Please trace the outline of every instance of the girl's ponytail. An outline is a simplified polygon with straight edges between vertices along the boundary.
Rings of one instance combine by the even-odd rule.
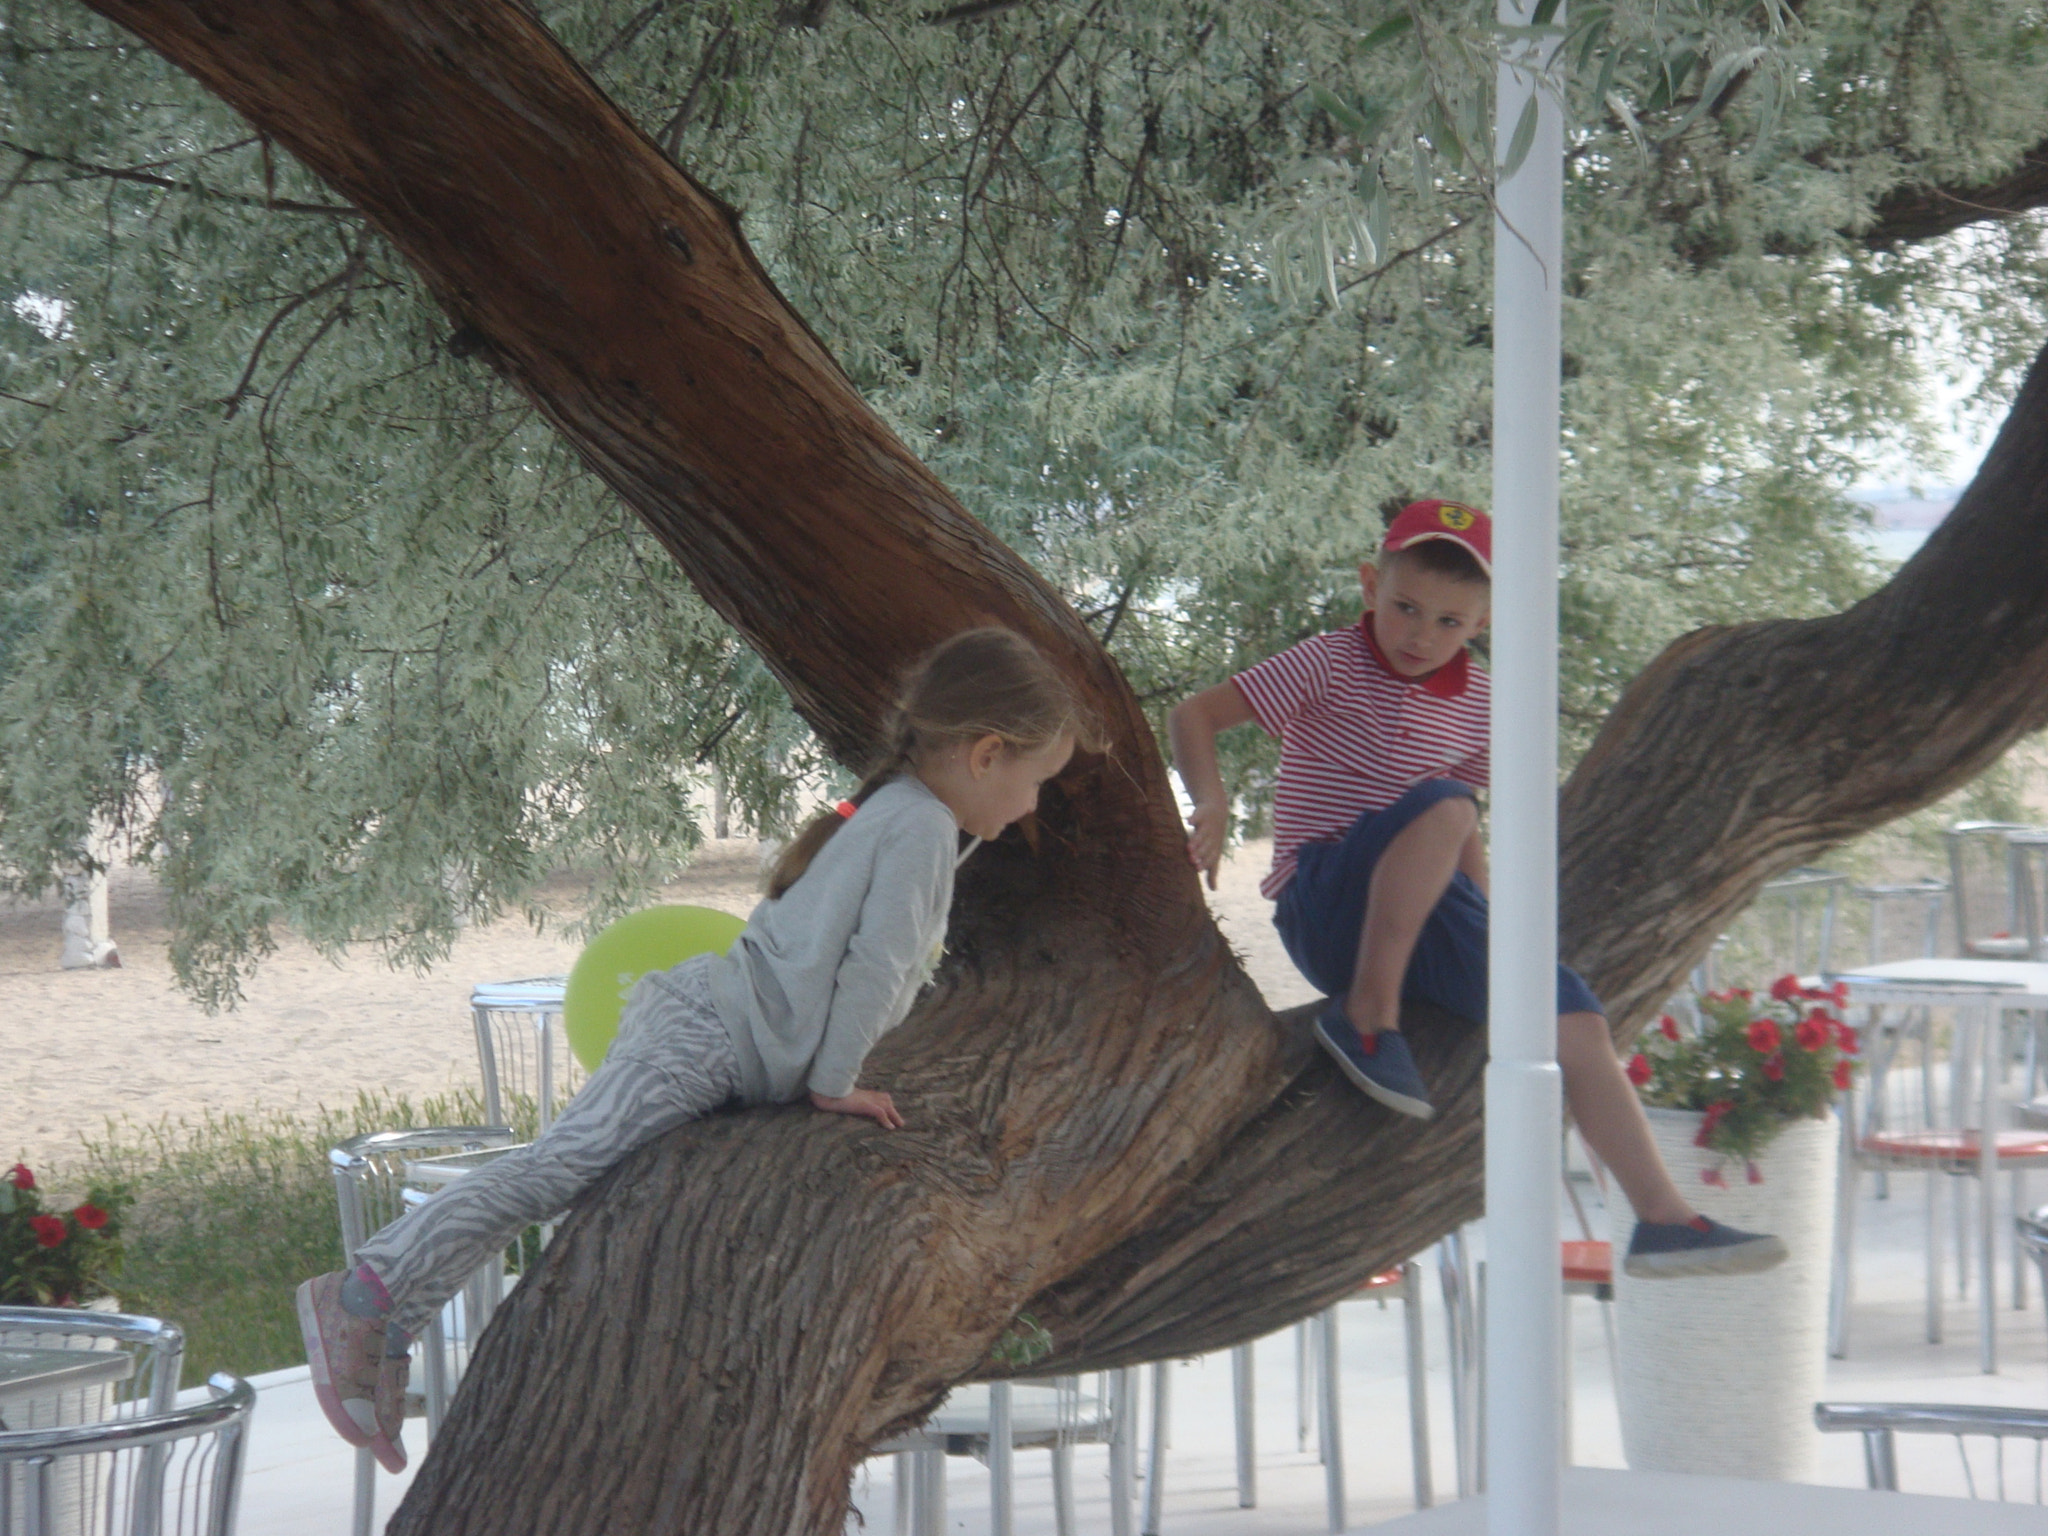
[[[889,780],[915,768],[919,756],[957,742],[969,742],[994,734],[1012,749],[1033,750],[1066,736],[1085,748],[1094,746],[1094,727],[1061,674],[1025,639],[1006,629],[990,627],[965,631],[936,646],[906,677],[890,733],[891,749],[849,798],[856,807]],[[845,817],[833,810],[814,819],[783,850],[768,881],[768,897],[779,898],[803,875],[820,849],[837,832]]]
[[[815,857],[848,817],[836,808],[814,818],[781,851],[768,881],[767,896],[777,900],[806,872]],[[906,726],[898,722],[896,749],[879,765],[866,776],[848,801],[856,808],[885,783],[912,767],[912,739]]]

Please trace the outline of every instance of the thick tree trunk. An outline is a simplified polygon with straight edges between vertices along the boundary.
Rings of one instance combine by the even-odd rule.
[[[955,1380],[995,1370],[987,1351],[1025,1308],[1052,1327],[1057,1352],[1033,1370],[1187,1353],[1255,1335],[1313,1309],[1477,1211],[1479,1038],[1454,1020],[1417,1019],[1416,1040],[1445,1112],[1429,1127],[1392,1119],[1338,1084],[1291,1021],[1270,1016],[1206,918],[1156,749],[1116,669],[1057,595],[973,521],[864,406],[740,241],[730,216],[614,108],[527,12],[506,0],[92,0],[239,109],[355,203],[425,276],[470,346],[521,387],[670,548],[696,584],[765,657],[836,752],[865,755],[894,669],[946,632],[991,618],[1027,632],[1091,691],[1114,747],[1056,785],[1036,836],[987,848],[966,867],[941,984],[870,1064],[910,1118],[902,1133],[785,1109],[717,1116],[640,1151],[586,1198],[486,1337],[456,1405],[392,1528],[402,1532],[828,1532],[843,1521],[849,1470],[878,1437],[925,1412]],[[1979,485],[1943,533],[1888,593],[1837,619],[1694,636],[1645,674],[1566,796],[1568,942],[1629,1028],[1757,882],[1806,853],[1923,801],[1979,766],[2038,716],[2044,667],[2039,444],[2048,407],[2037,379]]]

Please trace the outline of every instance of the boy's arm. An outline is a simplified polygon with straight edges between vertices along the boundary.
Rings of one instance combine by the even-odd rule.
[[[1170,712],[1168,724],[1173,761],[1193,805],[1188,849],[1191,863],[1206,873],[1211,890],[1215,889],[1228,818],[1228,803],[1217,760],[1216,737],[1224,730],[1254,721],[1255,715],[1241,689],[1228,680],[1188,698]]]

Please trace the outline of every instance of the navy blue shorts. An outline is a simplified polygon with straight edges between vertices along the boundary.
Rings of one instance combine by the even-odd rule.
[[[1384,810],[1364,813],[1340,839],[1302,845],[1295,874],[1277,900],[1273,920],[1289,956],[1310,983],[1329,996],[1343,996],[1352,980],[1373,870],[1389,843],[1420,814],[1450,797],[1476,798],[1472,788],[1451,779],[1434,779],[1415,785]],[[1429,1002],[1482,1025],[1487,1017],[1488,901],[1467,875],[1459,871],[1423,926],[1404,978],[1403,997]],[[1557,984],[1557,1013],[1604,1012],[1603,1006],[1578,974],[1560,963]]]

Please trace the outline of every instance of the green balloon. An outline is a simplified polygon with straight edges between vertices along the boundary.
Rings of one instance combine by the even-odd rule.
[[[726,951],[745,928],[744,920],[725,912],[691,905],[664,905],[629,914],[606,927],[583,949],[567,979],[564,1001],[564,1026],[570,1048],[587,1072],[596,1070],[616,1034],[626,998],[643,975],[670,968],[699,954]]]

